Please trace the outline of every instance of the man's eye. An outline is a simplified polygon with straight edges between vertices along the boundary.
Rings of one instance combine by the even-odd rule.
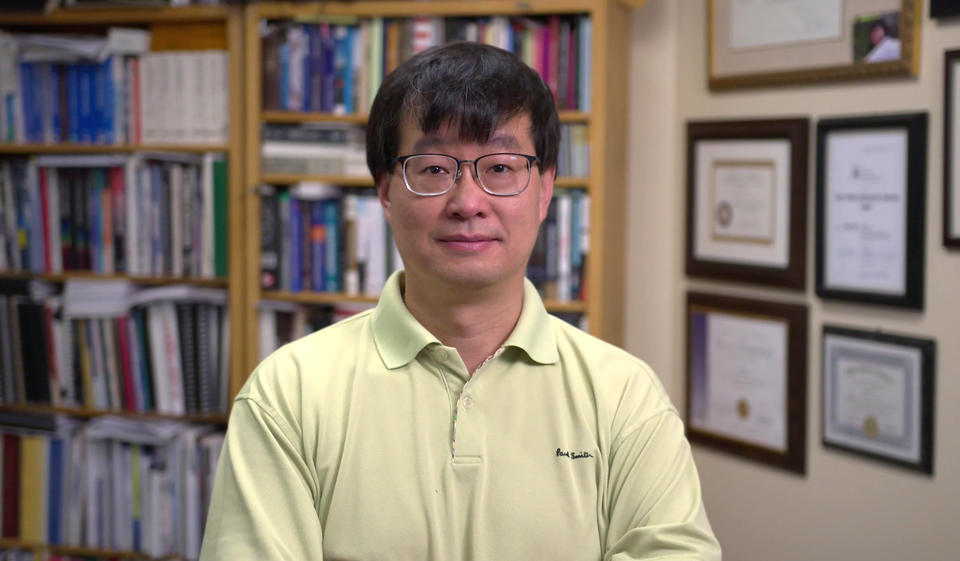
[[[433,175],[437,175],[442,174],[447,172],[443,167],[439,166],[430,166],[425,169],[425,173]]]
[[[510,171],[508,167],[509,166],[507,166],[503,164],[496,164],[494,165],[488,170],[494,173],[504,173]]]

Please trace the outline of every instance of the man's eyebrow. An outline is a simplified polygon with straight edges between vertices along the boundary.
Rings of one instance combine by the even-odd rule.
[[[413,144],[412,153],[424,153],[455,142],[447,138],[429,135],[420,138]],[[485,144],[497,146],[504,149],[516,151],[520,149],[520,143],[513,135],[504,134],[491,137]]]

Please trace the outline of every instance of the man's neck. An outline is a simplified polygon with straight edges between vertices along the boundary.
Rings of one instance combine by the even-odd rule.
[[[473,372],[504,343],[519,319],[523,303],[523,277],[510,286],[482,288],[465,291],[461,288],[457,291],[437,289],[408,277],[404,284],[404,303],[412,315],[429,331],[445,345],[456,348],[468,371]]]

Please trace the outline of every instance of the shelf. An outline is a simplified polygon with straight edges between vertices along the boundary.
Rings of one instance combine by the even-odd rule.
[[[591,11],[593,0],[556,0],[532,3],[512,0],[489,0],[482,2],[471,2],[440,0],[425,2],[395,2],[374,0],[362,2],[273,2],[259,6],[257,13],[259,17],[268,19],[291,18],[307,19],[328,16],[350,16],[367,17],[374,16],[393,17],[435,15],[458,16],[520,15],[530,15],[560,13],[585,13]]]
[[[222,21],[227,19],[228,12],[226,6],[185,6],[177,7],[114,9],[59,9],[47,14],[22,14],[6,13],[0,14],[0,25],[40,25],[44,26],[57,25],[97,25],[172,22]]]
[[[41,550],[58,555],[101,558],[106,559],[138,559],[149,560],[154,558],[144,553],[133,551],[122,551],[74,546],[64,546],[22,541],[14,539],[4,538],[0,540],[0,549]],[[169,556],[162,558],[167,561],[180,558],[177,556]]]
[[[261,291],[261,298],[267,300],[292,302],[304,304],[325,304],[329,305],[346,302],[376,304],[378,300],[378,296],[356,295],[348,295],[343,293],[317,292],[308,291],[300,292],[272,291]],[[554,300],[545,300],[544,304],[549,311],[560,312],[584,313],[586,309],[586,303],[581,301],[561,302]]]
[[[187,284],[214,287],[228,287],[228,281],[224,278],[175,277],[165,276],[137,276],[104,274],[82,271],[74,271],[54,274],[48,273],[35,273],[19,271],[1,271],[0,278],[25,279],[38,279],[53,282],[63,282],[74,279],[95,280],[126,280],[138,284],[164,285],[169,284]]]
[[[304,112],[277,110],[264,110],[262,114],[262,120],[267,123],[292,124],[316,122],[335,123],[345,123],[361,125],[365,125],[369,116],[365,114],[342,115],[318,112]],[[585,123],[590,121],[590,113],[574,111],[559,111],[559,118],[562,123],[574,123],[581,122]]]
[[[227,423],[227,414],[196,414],[178,415],[144,412],[134,412],[118,410],[106,410],[100,409],[27,404],[23,405],[14,405],[4,404],[0,406],[0,411],[17,413],[52,414],[63,414],[71,417],[84,418],[95,418],[109,415],[127,418],[184,421],[224,425]]]
[[[328,183],[347,188],[373,188],[374,184],[371,177],[354,176],[308,175],[292,174],[263,174],[260,183],[276,185],[288,185],[307,181]],[[555,180],[555,188],[589,189],[590,178],[562,177]]]
[[[228,152],[229,146],[225,144],[167,144],[145,145],[125,145],[81,144],[0,144],[0,154],[95,154],[145,152],[186,152],[190,153],[211,152]]]

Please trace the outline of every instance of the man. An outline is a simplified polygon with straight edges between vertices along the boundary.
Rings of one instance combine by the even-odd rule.
[[[891,35],[890,31],[887,24],[882,17],[871,24],[869,36],[871,45],[871,51],[864,57],[865,62],[879,62],[899,59],[901,51],[901,44],[899,39]]]
[[[510,53],[484,45],[460,43],[419,53],[386,78],[374,102],[368,124],[368,163],[406,270],[389,278],[377,307],[283,347],[259,366],[236,398],[220,463],[201,556],[201,560],[480,560],[719,559],[719,549],[703,510],[698,478],[679,418],[653,373],[641,361],[548,315],[536,291],[523,275],[552,194],[560,131],[552,96],[539,76]]]

